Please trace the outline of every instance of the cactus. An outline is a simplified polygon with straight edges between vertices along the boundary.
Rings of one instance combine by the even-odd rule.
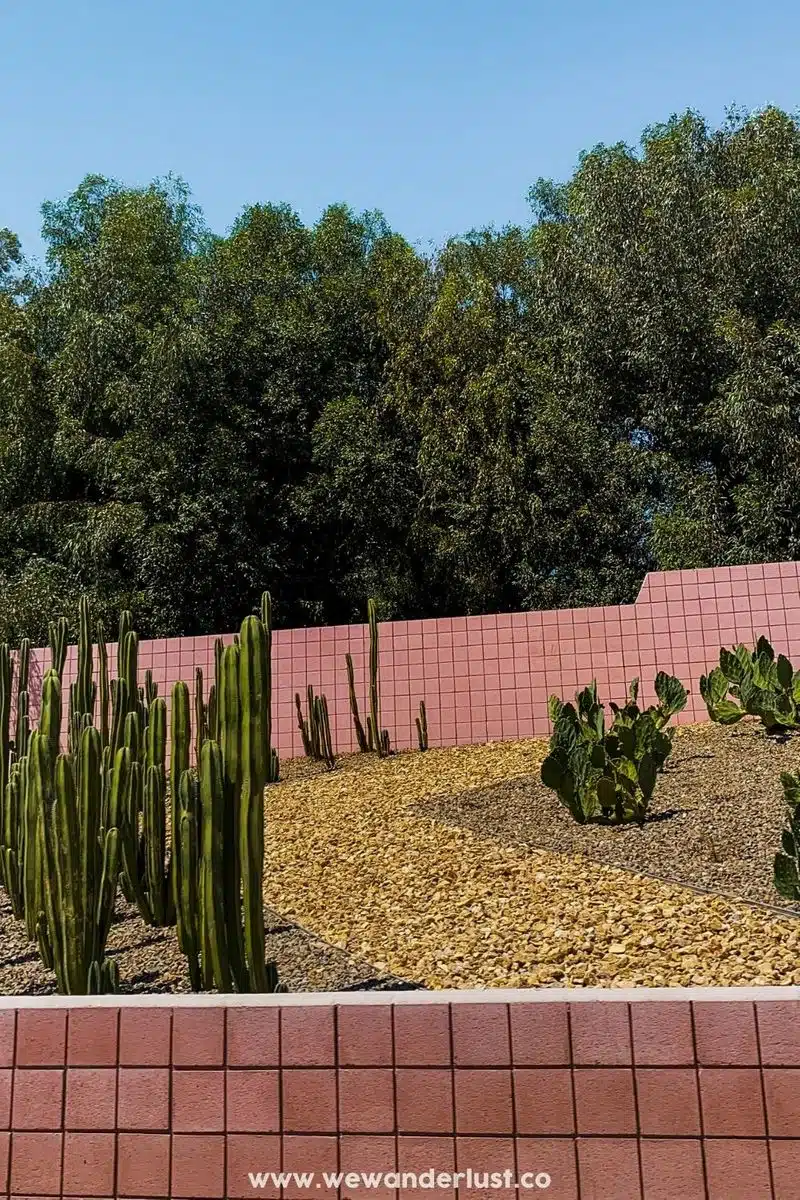
[[[128,777],[128,750],[120,750],[115,763],[110,811],[113,823],[108,829],[101,826],[101,738],[98,731],[88,726],[82,733],[79,749],[81,786],[78,791],[73,757],[61,754],[53,762],[50,740],[37,730],[31,741],[31,798],[40,822],[43,872],[43,907],[37,918],[37,933],[43,959],[54,969],[60,993],[82,996],[96,990],[117,986],[117,974],[104,955],[113,913],[119,869],[119,831],[116,823]]]
[[[324,761],[329,770],[335,768],[335,755],[332,745],[327,699],[324,695],[314,696],[313,685],[307,687],[307,718],[304,718],[299,694],[294,695],[300,733],[306,756],[315,761]]]
[[[747,715],[758,716],[769,735],[781,735],[800,729],[800,671],[795,671],[787,658],[781,654],[777,658],[769,641],[762,635],[751,652],[741,643],[732,651],[725,649],[720,650],[720,665],[700,679],[700,690],[711,720],[726,725],[734,724]]]
[[[240,843],[245,955],[251,992],[268,991],[264,957],[263,886],[264,834],[264,790],[269,777],[271,749],[268,736],[269,724],[266,712],[270,704],[269,671],[267,660],[267,633],[264,623],[256,617],[246,617],[240,631],[239,678],[241,713],[241,790]]]
[[[418,742],[420,751],[426,751],[429,747],[426,708],[425,701],[421,700],[419,706],[419,714],[415,719],[418,738]]]
[[[379,640],[376,602],[372,599],[368,599],[368,620],[370,640],[370,684],[369,688],[370,706],[370,715],[368,719],[368,739],[380,757],[386,757],[390,752],[390,741],[388,731],[381,729],[380,718],[379,659]]]
[[[207,733],[206,724],[206,711],[204,703],[203,684],[203,668],[197,667],[195,671],[195,763],[198,773],[200,765],[202,745]]]
[[[65,617],[60,617],[58,621],[50,622],[48,628],[48,640],[51,653],[51,666],[61,679],[66,659],[67,647],[68,624]]]
[[[180,920],[182,889],[181,875],[183,858],[181,850],[181,824],[183,817],[180,796],[183,776],[189,769],[191,738],[189,689],[182,680],[173,684],[170,729],[171,746],[170,755],[170,778],[169,782],[170,808],[171,852],[169,870],[169,882],[172,898],[172,909],[176,916],[179,942],[184,953],[188,953],[183,940],[184,923]],[[196,814],[194,837],[197,834]],[[187,837],[191,835],[187,829]]]
[[[610,728],[606,729],[604,707],[599,703],[595,681],[576,695],[576,704],[564,704],[555,696],[550,697],[548,706],[553,725],[550,750],[541,767],[541,779],[545,786],[555,791],[572,816],[581,824],[591,821],[644,824],[657,777],[672,749],[671,731],[665,730],[666,722],[686,704],[686,692],[678,680],[661,672],[657,677],[655,690],[660,703],[642,712],[638,707],[638,678],[630,686],[626,704],[622,707],[611,704],[614,720]]]
[[[800,902],[800,773],[783,772],[780,776],[786,808],[786,823],[781,840],[782,850],[774,856],[774,886],[780,896],[794,903]]]
[[[179,945],[187,960],[191,989],[198,992],[202,986],[200,959],[202,917],[199,910],[199,801],[198,784],[187,768],[181,773],[177,787],[177,803],[178,823],[172,827],[176,832],[172,860],[173,864],[179,861],[180,865],[173,875],[177,882],[177,899],[176,908]]]
[[[354,724],[359,751],[363,753],[368,751],[370,747],[360,717],[358,704],[355,691],[354,672],[352,657],[348,652],[346,658],[350,706]]]

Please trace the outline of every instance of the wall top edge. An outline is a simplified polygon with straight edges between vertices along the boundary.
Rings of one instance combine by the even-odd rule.
[[[573,1003],[639,1003],[673,1001],[714,1002],[800,1001],[800,986],[781,986],[728,987],[598,988],[478,989],[426,991],[410,990],[370,992],[323,992],[256,995],[176,994],[149,994],[94,996],[0,996],[0,1009],[131,1008],[295,1007],[360,1005],[530,1003],[568,1002]]]

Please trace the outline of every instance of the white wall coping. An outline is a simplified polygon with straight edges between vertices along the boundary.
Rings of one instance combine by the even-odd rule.
[[[746,1001],[800,1001],[800,985],[739,987],[585,988],[480,989],[320,992],[251,995],[245,994],[146,994],[129,994],[94,996],[71,996],[49,995],[36,996],[12,995],[0,997],[0,1009],[54,1009],[96,1007],[134,1008],[138,1007],[173,1008],[339,1006],[349,1005],[499,1003],[607,1002],[632,1003],[661,1001]]]

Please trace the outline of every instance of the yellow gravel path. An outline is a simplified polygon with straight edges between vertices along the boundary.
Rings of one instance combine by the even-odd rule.
[[[637,986],[800,984],[800,923],[581,859],[506,847],[408,812],[409,807],[429,795],[453,793],[532,773],[540,763],[548,743],[539,740],[400,754],[382,762],[366,755],[343,758],[336,770],[288,780],[267,791],[267,849],[265,899],[273,907],[332,943],[364,957],[376,967],[435,988],[558,986]]]

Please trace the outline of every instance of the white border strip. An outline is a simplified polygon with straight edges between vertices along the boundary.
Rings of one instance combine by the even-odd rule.
[[[242,994],[132,994],[93,996],[0,996],[0,1010],[37,1008],[52,1009],[97,1007],[130,1008],[144,1007],[163,1008],[291,1007],[316,1006],[489,1003],[618,1002],[634,1003],[656,1001],[800,1001],[800,985],[752,987],[576,988],[503,989],[416,991],[320,992],[252,995]]]

